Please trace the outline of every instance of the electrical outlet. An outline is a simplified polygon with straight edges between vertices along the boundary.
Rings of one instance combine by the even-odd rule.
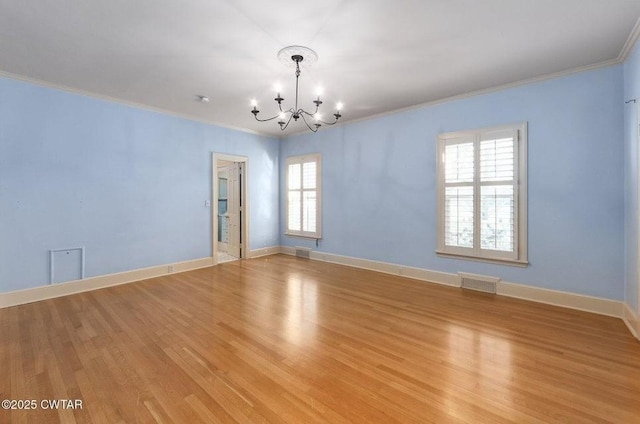
[[[173,265],[169,265],[168,268],[168,272],[170,273],[174,272],[174,268]]]

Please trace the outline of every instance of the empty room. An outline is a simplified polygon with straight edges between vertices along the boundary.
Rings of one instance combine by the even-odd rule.
[[[0,423],[640,423],[640,0],[458,0],[203,1],[6,1],[0,6]]]

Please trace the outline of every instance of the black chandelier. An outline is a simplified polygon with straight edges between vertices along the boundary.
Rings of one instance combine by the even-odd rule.
[[[297,122],[300,118],[312,132],[317,132],[322,125],[335,125],[341,116],[342,103],[337,103],[333,122],[329,122],[322,120],[319,112],[319,108],[322,103],[318,94],[318,98],[312,102],[315,104],[315,112],[310,112],[298,107],[299,78],[301,73],[300,68],[300,64],[306,58],[309,65],[313,64],[317,59],[316,53],[311,49],[301,46],[289,46],[280,50],[277,57],[282,61],[289,64],[295,65],[296,86],[295,93],[295,107],[285,110],[283,109],[282,104],[283,99],[278,91],[275,100],[278,105],[279,113],[271,118],[263,119],[258,118],[259,111],[256,100],[252,100],[253,109],[251,111],[257,121],[262,122],[270,121],[279,118],[278,123],[282,132],[287,128],[292,119]],[[306,120],[308,119],[312,120],[312,125]]]

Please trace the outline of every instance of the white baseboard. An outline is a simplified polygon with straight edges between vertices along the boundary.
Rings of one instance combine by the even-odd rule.
[[[497,294],[527,300],[573,309],[619,318],[621,318],[623,313],[623,303],[619,301],[566,292],[501,281],[498,285],[498,290]]]
[[[0,293],[0,308],[4,308],[68,295],[93,290],[147,279],[212,266],[214,258],[208,257],[199,259],[169,264],[105,275],[49,285],[3,293]],[[173,267],[173,271],[169,272],[169,267]]]
[[[280,253],[281,251],[281,246],[270,246],[272,247],[258,248],[260,249],[251,250],[248,257],[250,258],[254,258],[271,255]]]
[[[628,304],[624,303],[623,320],[626,325],[632,334],[640,341],[640,320],[631,308],[630,308]]]
[[[212,266],[214,258],[209,257],[199,259],[163,265],[82,279],[61,283],[47,285],[4,293],[0,293],[0,308],[9,307],[68,295],[98,289],[147,279]],[[249,256],[251,258],[280,253],[280,246],[273,246],[250,251]],[[173,271],[169,272],[169,266],[173,266]]]
[[[590,312],[619,318],[623,318],[623,303],[619,301],[541,288],[501,281],[497,283],[497,294],[526,300]],[[339,264],[386,273],[449,286],[460,287],[461,282],[459,274],[454,274],[370,260],[312,251],[310,255],[311,259]],[[282,246],[280,252],[284,254],[295,255],[295,249],[288,246]]]
[[[199,259],[112,274],[4,293],[0,293],[0,308],[13,306],[137,281],[212,266],[214,258],[208,257]],[[623,302],[577,294],[500,281],[497,285],[497,294],[536,302],[543,303],[610,316],[622,319],[635,337],[640,339],[640,321],[634,312]],[[401,276],[438,284],[456,287],[460,287],[460,275],[377,261],[313,251],[310,255],[310,259]],[[286,246],[271,246],[250,251],[249,258],[255,258],[280,253],[295,256],[295,248]],[[169,266],[173,266],[173,272],[169,272]]]
[[[424,269],[383,262],[321,252],[311,251],[310,258],[314,260],[338,264],[390,274],[402,276],[424,281],[434,282],[445,285],[459,287],[460,281],[458,275]],[[295,249],[290,247],[283,246],[281,252],[290,255],[295,255]]]

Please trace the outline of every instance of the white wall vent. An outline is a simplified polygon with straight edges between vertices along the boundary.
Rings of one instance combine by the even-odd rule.
[[[462,273],[458,273],[461,279],[461,287],[465,289],[475,290],[478,291],[495,294],[497,293],[497,284],[501,279],[497,277],[487,276],[474,274]]]
[[[50,272],[49,274],[50,284],[58,283],[77,280],[85,278],[85,246],[60,249],[54,249],[50,250]]]
[[[312,249],[303,247],[297,246],[295,246],[295,256],[301,258],[310,259],[311,250]]]

